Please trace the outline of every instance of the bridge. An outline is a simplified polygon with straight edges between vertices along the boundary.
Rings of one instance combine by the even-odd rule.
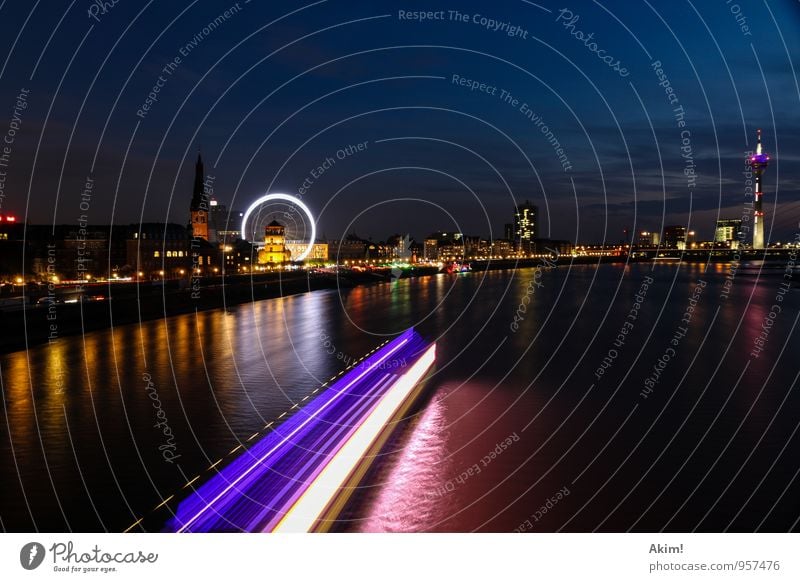
[[[284,531],[299,532],[322,531],[328,528],[381,445],[389,435],[396,419],[410,406],[419,390],[419,384],[435,361],[435,344],[429,344],[411,328],[376,350],[284,422],[204,483],[179,505],[166,527],[170,532],[265,532]]]

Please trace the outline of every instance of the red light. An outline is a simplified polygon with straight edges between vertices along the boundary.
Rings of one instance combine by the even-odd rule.
[[[15,222],[15,217],[13,216],[9,216],[5,219],[9,222]]]

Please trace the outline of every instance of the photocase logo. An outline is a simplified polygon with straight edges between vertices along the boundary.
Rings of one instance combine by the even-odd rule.
[[[37,542],[30,542],[23,546],[20,552],[20,562],[23,568],[27,570],[33,570],[40,566],[44,559],[46,554],[44,546]]]

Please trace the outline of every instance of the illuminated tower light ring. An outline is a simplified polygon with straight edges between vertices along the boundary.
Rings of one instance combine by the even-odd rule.
[[[303,261],[312,252],[316,237],[316,227],[314,219],[308,207],[298,198],[289,194],[277,193],[271,193],[261,197],[251,204],[242,218],[241,231],[244,239],[247,240],[247,222],[252,212],[264,203],[274,200],[280,200],[289,202],[302,210],[308,220],[311,231],[309,242],[304,252],[292,260],[297,261]]]

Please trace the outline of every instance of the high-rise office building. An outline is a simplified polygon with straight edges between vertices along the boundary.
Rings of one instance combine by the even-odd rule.
[[[641,247],[654,247],[658,246],[660,239],[659,232],[643,230],[638,233],[637,240],[637,245]]]
[[[538,223],[537,221],[538,211],[537,207],[526,200],[524,204],[519,205],[516,209],[515,213],[514,228],[514,241],[519,249],[526,252],[530,252],[533,248],[535,240],[538,236]]]
[[[740,240],[740,236],[742,224],[742,219],[721,219],[716,222],[714,241],[716,243],[729,243],[731,248],[738,248],[738,244]]]
[[[216,243],[229,243],[241,238],[241,223],[243,216],[243,212],[235,210],[228,210],[226,206],[220,203],[212,197],[208,202],[209,210],[208,218],[209,224],[209,241]]]
[[[664,226],[662,241],[665,248],[684,250],[686,247],[687,234],[686,227],[678,225]]]

